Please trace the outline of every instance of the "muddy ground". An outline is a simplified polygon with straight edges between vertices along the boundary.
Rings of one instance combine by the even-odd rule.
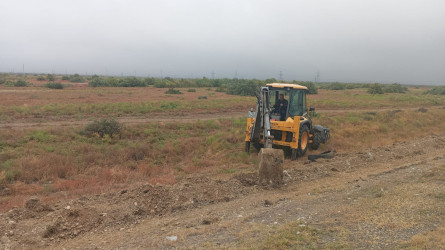
[[[50,204],[45,204],[35,198],[30,198],[23,207],[18,207],[0,215],[0,246],[5,249],[28,248],[85,249],[134,248],[230,248],[287,247],[292,246],[316,248],[388,248],[411,247],[418,243],[434,248],[445,248],[445,241],[439,232],[444,232],[445,222],[445,134],[439,134],[413,141],[363,151],[338,154],[332,159],[323,159],[310,163],[305,157],[293,162],[285,160],[284,186],[274,189],[258,186],[258,176],[254,165],[248,172],[236,175],[228,180],[209,175],[192,176],[173,186],[143,185],[130,189]],[[293,233],[302,235],[293,241],[287,240],[286,230],[291,227]]]

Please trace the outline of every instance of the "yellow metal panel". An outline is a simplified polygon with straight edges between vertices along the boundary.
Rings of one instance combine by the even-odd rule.
[[[247,118],[246,131],[246,136],[245,141],[250,141],[251,137],[250,139],[250,132],[254,122],[255,118],[249,118],[251,117]]]

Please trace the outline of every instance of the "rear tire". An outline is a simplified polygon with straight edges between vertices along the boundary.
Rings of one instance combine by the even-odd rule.
[[[314,131],[316,132],[313,134],[312,143],[310,144],[310,148],[313,150],[317,150],[319,147],[321,143],[322,139],[322,137],[321,132]]]
[[[307,126],[302,126],[300,130],[299,136],[298,147],[299,152],[300,156],[303,156],[306,152],[308,147],[309,135],[309,130]]]
[[[245,143],[245,152],[249,153],[250,151],[250,142],[248,141],[246,142]]]

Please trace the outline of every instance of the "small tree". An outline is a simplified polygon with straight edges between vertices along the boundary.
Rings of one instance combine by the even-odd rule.
[[[105,119],[105,118],[98,121],[95,121],[87,125],[85,129],[82,133],[90,137],[96,135],[100,136],[102,138],[106,135],[110,136],[111,138],[115,135],[120,135],[122,127],[122,126],[117,120],[113,119]]]

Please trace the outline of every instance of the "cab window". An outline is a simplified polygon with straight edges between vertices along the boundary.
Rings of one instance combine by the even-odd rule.
[[[306,106],[306,94],[305,96],[304,90],[293,90],[290,95],[289,113],[291,117],[298,116],[302,116],[304,112],[304,110]]]

